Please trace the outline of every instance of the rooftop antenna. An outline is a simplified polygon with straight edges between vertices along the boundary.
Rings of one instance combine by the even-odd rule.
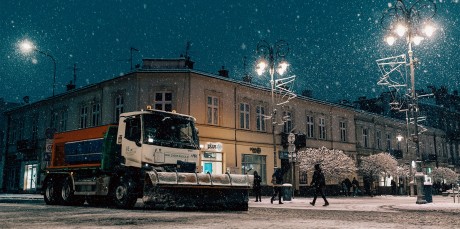
[[[76,80],[77,74],[76,73],[78,69],[76,66],[76,63],[74,63],[73,68],[73,82],[76,86]]]
[[[130,47],[130,62],[131,70],[133,70],[133,51],[139,52],[139,50],[133,47]]]
[[[67,85],[67,90],[71,90],[76,88],[76,82],[77,70],[80,69],[76,67],[76,63],[74,63],[73,67],[69,67],[68,69],[72,69],[73,71],[73,81],[69,81],[71,82]]]
[[[192,61],[191,60],[190,55],[189,57],[189,52],[191,48],[191,44],[192,45],[190,41],[187,41],[186,45],[185,54],[184,59],[185,57],[185,67],[189,69],[193,69],[194,62]],[[182,58],[182,53],[181,56]]]
[[[252,77],[248,74],[247,69],[247,58],[245,55],[243,58],[243,66],[244,72],[243,81],[246,82],[251,83],[252,81]]]
[[[189,55],[189,51],[191,47],[191,42],[189,41],[188,40],[186,44],[185,57],[187,60],[190,59]]]

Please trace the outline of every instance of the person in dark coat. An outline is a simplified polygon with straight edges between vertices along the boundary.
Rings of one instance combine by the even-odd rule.
[[[254,174],[253,191],[256,199],[255,202],[261,202],[261,185],[262,179],[260,175],[258,175],[257,171],[254,171]]]
[[[352,184],[349,178],[346,178],[344,181],[346,185],[346,192],[347,192],[346,196],[349,196],[351,193],[350,192],[352,185]]]
[[[359,189],[359,181],[354,177],[352,181],[353,193],[354,198],[357,194]]]
[[[284,175],[281,169],[280,168],[276,168],[274,173],[272,176],[272,180],[274,180],[274,190],[273,195],[271,199],[271,204],[273,204],[273,202],[276,196],[278,195],[279,199],[279,204],[283,204],[281,198],[283,194],[282,192],[283,176]]]
[[[329,204],[326,198],[325,193],[325,187],[326,187],[324,174],[323,173],[320,167],[320,164],[316,164],[314,167],[315,169],[312,180],[310,185],[314,187],[315,189],[313,201],[309,203],[313,206],[315,205],[318,193],[320,193],[324,201],[325,202],[323,206],[328,206]]]
[[[392,178],[391,183],[392,195],[397,195],[397,187],[396,183]]]

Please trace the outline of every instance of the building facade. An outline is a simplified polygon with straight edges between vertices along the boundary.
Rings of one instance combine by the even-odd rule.
[[[201,150],[199,172],[252,174],[256,170],[262,177],[262,184],[268,187],[275,166],[285,168],[291,166],[287,156],[287,145],[283,143],[283,137],[290,133],[302,134],[306,139],[296,150],[323,147],[341,150],[359,163],[359,157],[381,152],[392,152],[396,150],[413,152],[405,144],[397,143],[396,135],[407,130],[405,123],[398,120],[357,110],[353,108],[300,96],[277,108],[277,116],[283,119],[283,123],[272,128],[270,116],[273,110],[270,89],[239,80],[229,78],[227,73],[221,70],[219,75],[211,74],[193,70],[186,59],[144,59],[142,68],[130,73],[92,85],[72,90],[41,101],[23,105],[5,112],[6,126],[3,169],[5,181],[2,188],[6,192],[37,192],[40,188],[40,182],[43,178],[41,172],[50,160],[50,149],[53,133],[108,124],[117,122],[120,113],[144,109],[148,106],[161,110],[172,111],[191,115],[195,117],[199,131]],[[288,182],[293,184],[296,190],[308,185],[307,173],[294,164],[286,176]],[[445,146],[440,146],[445,141],[443,131],[433,130],[433,137],[425,137],[423,145],[431,154],[434,146],[438,151],[438,155],[444,155]],[[275,131],[276,155],[274,155],[273,131]],[[411,160],[408,154],[402,154],[404,160]]]

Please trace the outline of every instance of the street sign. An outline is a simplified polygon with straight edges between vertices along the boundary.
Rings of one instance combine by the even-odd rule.
[[[289,159],[289,152],[285,151],[279,151],[279,152],[278,156],[279,154],[279,159]]]
[[[291,133],[288,135],[288,143],[292,144],[293,143],[295,142],[295,134]]]
[[[51,153],[52,151],[52,147],[54,140],[52,139],[46,139],[46,147],[45,152],[47,153]]]

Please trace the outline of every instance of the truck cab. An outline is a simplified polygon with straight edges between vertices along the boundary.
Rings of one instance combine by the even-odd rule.
[[[178,160],[180,163],[197,164],[199,159],[199,143],[197,131],[194,124],[194,117],[168,112],[147,110],[149,111],[144,111],[124,113],[120,117],[117,138],[117,144],[121,145],[121,152],[125,165],[138,168],[145,167],[151,167],[158,171],[176,171]]]

